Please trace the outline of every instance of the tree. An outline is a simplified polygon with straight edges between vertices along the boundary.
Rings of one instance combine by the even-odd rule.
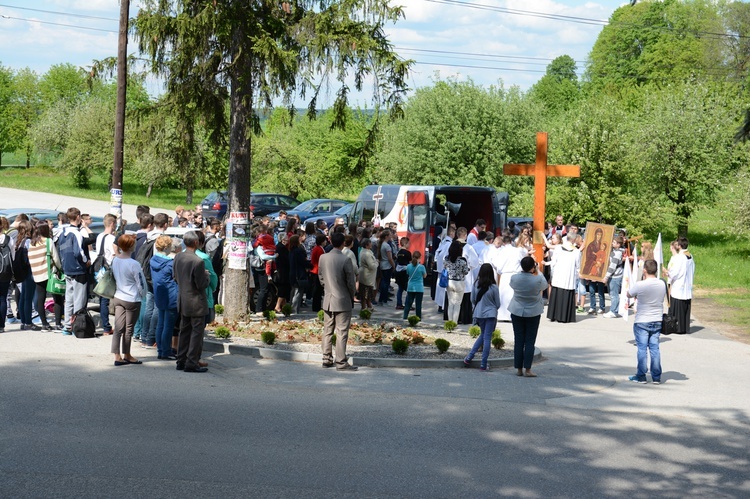
[[[564,55],[556,58],[548,65],[546,74],[532,87],[530,92],[533,97],[543,102],[552,115],[568,110],[578,100],[580,90],[576,73],[577,69],[576,62],[569,55]]]
[[[87,79],[85,72],[69,63],[52,65],[44,75],[39,79],[39,90],[41,97],[43,107],[47,108],[56,104],[60,101],[70,104],[74,104],[80,101],[84,97],[87,92],[87,87],[86,83]]]
[[[500,85],[484,88],[470,81],[462,82],[450,79],[437,81],[433,86],[418,89],[405,108],[404,119],[391,123],[384,127],[381,149],[376,158],[377,165],[372,180],[381,183],[393,182],[414,184],[489,185],[507,190],[513,194],[530,187],[528,180],[517,177],[505,177],[502,172],[503,163],[524,162],[534,157],[534,137],[542,122],[542,107],[515,88],[507,90]]]
[[[70,117],[70,126],[69,139],[62,158],[62,164],[70,173],[74,183],[78,188],[89,188],[89,178],[93,172],[101,172],[111,165],[114,145],[114,101],[100,96],[88,99],[75,108]]]
[[[10,110],[20,122],[17,129],[19,145],[26,153],[26,168],[30,167],[32,148],[32,144],[29,132],[37,119],[41,110],[41,97],[39,92],[38,79],[38,75],[28,68],[24,68],[16,73],[13,79],[13,84],[14,90],[12,104],[9,106]]]
[[[22,132],[20,128],[22,124],[15,111],[14,100],[14,92],[15,94],[13,70],[0,65],[0,167],[2,164],[2,153],[13,151],[20,147],[20,140],[22,136]]]
[[[166,76],[168,98],[174,102],[178,111],[186,111],[176,119],[188,141],[194,136],[190,127],[191,118],[201,115],[214,143],[220,144],[226,135],[225,102],[229,99],[229,211],[245,211],[250,202],[251,132],[259,130],[256,106],[271,106],[275,98],[291,107],[296,96],[309,99],[309,113],[314,114],[319,93],[331,77],[337,81],[334,127],[344,127],[350,80],[359,91],[367,78],[374,78],[375,107],[389,106],[393,113],[398,113],[406,86],[406,78],[410,63],[397,58],[384,32],[385,23],[394,22],[403,15],[401,7],[392,7],[387,0],[342,0],[302,1],[291,3],[262,0],[257,2],[178,0],[147,0],[135,19],[135,30],[141,51],[151,56],[153,70]],[[247,311],[248,272],[229,268],[225,274],[227,317],[236,318]]]
[[[641,146],[633,151],[639,158],[645,187],[653,193],[654,199],[664,198],[676,217],[678,235],[687,235],[689,218],[696,209],[714,201],[716,193],[724,187],[727,178],[736,173],[739,163],[732,146],[733,135],[738,125],[736,118],[739,114],[736,96],[732,90],[702,82],[696,82],[669,87],[658,91],[651,90],[647,91],[644,107],[638,118],[639,122],[637,142]]]
[[[650,83],[662,85],[684,81],[699,75],[722,77],[724,73],[715,67],[722,59],[722,39],[723,29],[716,5],[708,0],[665,0],[661,1],[646,1],[620,7],[611,15],[609,24],[603,28],[590,53],[586,77],[593,88],[616,92],[625,87]]]

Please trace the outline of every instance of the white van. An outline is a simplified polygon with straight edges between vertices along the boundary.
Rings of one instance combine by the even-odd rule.
[[[436,242],[437,227],[445,227],[449,220],[456,223],[457,227],[473,228],[477,219],[484,219],[487,225],[487,230],[499,235],[506,224],[508,200],[508,193],[498,192],[489,187],[459,186],[380,185],[371,185],[364,188],[358,197],[351,212],[349,220],[358,224],[362,221],[379,220],[380,225],[386,225],[395,221],[399,237],[409,237],[411,251],[420,250],[429,272],[432,262],[433,246]]]

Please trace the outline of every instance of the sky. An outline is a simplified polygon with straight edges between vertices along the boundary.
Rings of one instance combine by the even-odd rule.
[[[629,2],[617,0],[394,0],[391,4],[404,6],[405,19],[386,27],[389,38],[401,57],[416,61],[408,81],[412,89],[431,85],[438,78],[470,79],[484,86],[503,84],[506,88],[514,84],[527,91],[543,74],[548,63],[559,55],[569,55],[578,62],[579,75],[584,70],[586,59],[603,25],[615,9]],[[68,63],[85,68],[91,66],[93,60],[116,56],[119,4],[116,0],[0,0],[0,64],[16,70],[27,67],[41,75],[53,64]],[[367,86],[362,94],[353,94],[351,103],[356,106],[369,107],[372,88]],[[156,95],[162,92],[161,82],[153,78],[148,84],[149,93]],[[336,93],[332,90],[319,99],[319,107],[328,107]],[[131,0],[130,16],[135,17],[141,4],[140,0]],[[131,38],[128,53],[137,53],[137,44]]]

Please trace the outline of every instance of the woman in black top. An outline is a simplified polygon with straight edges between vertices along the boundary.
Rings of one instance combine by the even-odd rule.
[[[289,281],[291,289],[291,301],[293,313],[298,314],[302,300],[302,296],[306,291],[309,285],[307,269],[311,268],[311,263],[307,258],[307,254],[304,247],[300,243],[300,236],[294,235],[289,238]]]
[[[278,296],[275,311],[278,314],[282,312],[282,308],[290,298],[291,285],[290,282],[290,254],[287,245],[288,239],[286,231],[278,234],[278,242],[276,248],[277,257],[275,262],[276,268],[273,276],[273,280],[277,288]]]

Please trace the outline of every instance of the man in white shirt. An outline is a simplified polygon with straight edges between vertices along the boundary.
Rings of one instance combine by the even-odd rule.
[[[627,378],[631,381],[639,383],[647,383],[646,375],[648,371],[648,353],[650,353],[650,370],[653,384],[659,384],[662,371],[660,360],[659,341],[661,329],[663,310],[663,303],[666,293],[666,286],[664,282],[657,278],[657,261],[648,259],[644,264],[645,279],[632,285],[627,293],[628,297],[637,298],[638,302],[634,326],[634,333],[637,346],[637,374]]]
[[[690,324],[693,279],[695,270],[695,262],[692,256],[688,250],[688,239],[684,237],[680,237],[677,241],[680,249],[678,253],[671,258],[668,269],[662,269],[671,287],[670,292],[670,304],[669,313],[677,319],[677,329],[676,334],[685,334],[689,332]]]
[[[513,297],[514,292],[510,285],[511,276],[521,272],[520,262],[524,255],[520,249],[513,246],[511,236],[505,235],[502,240],[503,245],[499,250],[493,254],[491,263],[497,275],[501,306],[498,310],[498,321],[503,321],[507,322],[511,321],[511,316],[508,307]]]
[[[477,254],[479,261],[479,265],[485,263],[485,256],[490,247],[493,240],[493,237],[491,232],[480,231],[478,240],[472,246]]]

